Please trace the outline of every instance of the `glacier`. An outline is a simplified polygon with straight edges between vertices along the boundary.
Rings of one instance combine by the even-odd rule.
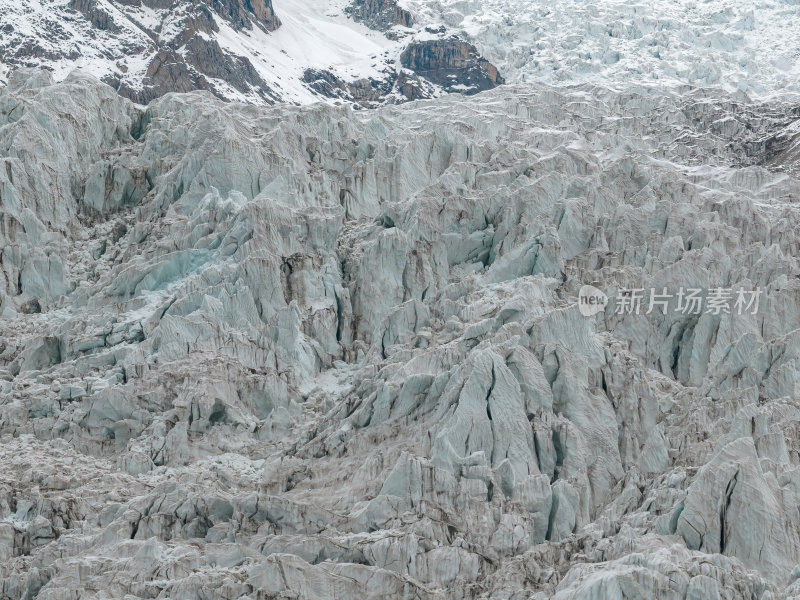
[[[165,95],[143,107],[89,76],[76,71],[57,81],[48,72],[19,68],[0,91],[0,532],[0,598],[198,598],[393,599],[800,598],[800,411],[797,407],[800,316],[797,105],[790,95],[767,98],[732,89],[631,83],[622,89],[598,82],[516,81],[469,98],[457,94],[368,111],[326,104],[259,106],[224,102],[204,91]],[[617,312],[623,289],[721,288],[763,291],[756,313]],[[577,303],[582,286],[591,285],[611,299],[604,311],[584,317]]]

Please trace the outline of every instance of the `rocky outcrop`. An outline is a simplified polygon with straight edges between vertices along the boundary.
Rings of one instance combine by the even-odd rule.
[[[304,74],[303,82],[322,97],[340,99],[352,103],[356,106],[367,108],[376,108],[382,105],[402,103],[406,101],[433,98],[441,94],[441,90],[428,81],[411,72],[405,71],[390,73],[382,79],[363,79],[352,81],[346,81],[327,70],[307,69]]]
[[[99,6],[97,0],[71,0],[68,4],[69,8],[78,12],[82,15],[96,28],[100,30],[118,33],[120,30],[119,26],[115,23],[113,18],[103,7]]]
[[[400,58],[403,70],[386,70],[382,78],[376,79],[345,80],[329,70],[308,69],[304,72],[303,81],[307,86],[321,96],[343,100],[365,108],[374,108],[384,104],[395,104],[407,101],[432,98],[452,92],[470,95],[495,87],[505,82],[495,68],[478,54],[474,46],[455,38],[410,42]]]
[[[373,29],[384,31],[396,25],[409,28],[414,24],[413,15],[407,10],[398,5],[397,0],[355,0],[346,10],[355,20],[363,23]]]
[[[387,94],[391,92],[391,81],[370,79],[363,79],[348,82],[328,70],[308,69],[304,72],[303,81],[311,89],[322,96],[329,98],[337,98],[355,103],[361,107],[372,108],[382,104]]]
[[[457,91],[468,95],[491,89],[504,83],[502,76],[498,73],[497,68],[479,54],[476,48],[471,44],[455,37],[411,42],[400,56],[401,64],[418,75],[440,86],[447,92]]]
[[[341,6],[320,12],[306,3],[286,8],[291,37],[299,42],[279,47],[270,40],[281,22],[269,0],[72,0],[66,5],[53,5],[52,10],[32,12],[17,4],[0,6],[4,35],[0,43],[0,59],[14,69],[24,66],[52,66],[63,77],[70,61],[78,61],[127,98],[143,105],[168,93],[203,90],[223,99],[266,105],[282,101],[308,103],[322,100],[347,102],[365,108],[435,97],[449,92],[478,93],[504,81],[489,62],[478,56],[475,48],[454,38],[442,39],[445,28],[411,30],[415,24],[409,12],[390,0],[359,2],[348,8],[349,16],[366,26],[352,25],[347,44],[343,44],[338,33]],[[375,34],[366,27],[388,30],[389,39],[376,44]],[[346,45],[351,44],[373,54],[360,56]]]
[[[275,13],[271,0],[211,0],[210,4],[215,12],[233,24],[236,29],[251,28],[253,23],[267,31],[274,31],[281,25],[280,20]]]
[[[225,97],[225,89],[220,89],[219,82],[244,94],[251,93],[270,104],[278,98],[267,83],[262,78],[247,57],[232,55],[224,51],[212,36],[220,30],[211,11],[204,7],[200,7],[183,21],[184,28],[151,58],[140,85],[133,87],[120,76],[108,76],[103,80],[113,87],[123,96],[140,104],[145,104],[168,93],[175,92],[180,93],[197,90],[206,90],[219,97]],[[249,21],[237,21],[236,26],[242,28],[252,26]]]
[[[209,89],[210,85],[204,77],[188,66],[182,56],[170,50],[162,50],[155,55],[149,65],[145,74],[144,87],[140,90],[133,89],[117,81],[108,81],[112,86],[116,88],[121,95],[141,104],[147,104],[152,100],[170,92],[188,92],[194,90]]]
[[[630,12],[624,3],[600,3],[590,10],[581,2],[565,4],[555,11],[539,0],[472,0],[331,0],[288,2],[275,8],[265,0],[41,0],[11,0],[0,5],[0,86],[17,67],[43,67],[64,78],[74,66],[113,83],[131,97],[147,97],[142,83],[148,66],[161,49],[182,53],[183,42],[202,30],[193,20],[212,18],[222,29],[208,34],[230,58],[247,59],[270,89],[265,98],[252,86],[244,92],[222,80],[206,82],[217,97],[261,105],[275,96],[286,102],[305,104],[331,99],[302,82],[306,70],[327,71],[348,84],[389,78],[407,45],[453,35],[475,46],[489,63],[474,78],[483,82],[472,90],[496,82],[490,63],[508,83],[542,82],[558,86],[590,82],[601,85],[666,87],[671,90],[716,87],[740,91],[730,101],[800,92],[800,80],[792,76],[795,56],[800,55],[800,40],[790,25],[796,16],[792,0],[767,3],[755,10],[743,4],[731,7],[725,0],[709,0],[706,11],[697,9],[691,0],[657,0]],[[784,149],[784,139],[767,138],[754,142],[751,151],[768,157]],[[399,95],[393,85],[382,103],[393,104],[408,96],[427,97],[422,88]],[[287,35],[269,37],[282,18]],[[354,21],[341,30],[343,12]],[[367,28],[381,30],[385,36],[377,36]],[[732,122],[720,121],[718,127],[734,126]],[[439,56],[437,69],[446,68]],[[441,94],[440,85],[428,81]],[[423,63],[424,55],[411,62]],[[775,48],[763,41],[774,40]]]
[[[199,35],[194,35],[184,46],[186,53],[187,61],[193,66],[196,71],[209,78],[220,80],[237,90],[244,93],[250,91],[258,95],[268,103],[274,102],[277,98],[272,91],[270,87],[260,76],[247,57],[232,55],[225,52],[215,40],[211,40]]]

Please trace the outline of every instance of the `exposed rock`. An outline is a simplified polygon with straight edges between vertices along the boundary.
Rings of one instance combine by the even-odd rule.
[[[242,92],[254,90],[267,101],[274,101],[275,97],[267,83],[263,81],[247,57],[232,56],[224,52],[217,42],[195,35],[186,44],[187,57],[193,67],[200,73],[209,78],[221,79],[234,88]]]
[[[307,69],[304,74],[303,81],[312,89],[324,97],[335,98],[351,101],[366,107],[373,107],[379,104],[391,88],[390,83],[387,90],[385,81],[369,80],[359,80],[347,82],[330,71],[313,69]]]
[[[465,42],[430,41],[432,28],[415,25],[411,15],[392,0],[371,0],[353,5],[346,12],[360,24],[350,23],[343,29],[344,9],[340,6],[322,7],[305,2],[293,3],[284,8],[288,30],[284,36],[274,34],[281,24],[270,0],[72,0],[66,5],[49,0],[39,7],[16,3],[0,6],[0,20],[7,24],[0,45],[0,59],[12,71],[20,67],[37,66],[53,69],[60,80],[74,67],[97,76],[127,98],[143,105],[170,92],[207,91],[220,98],[258,104],[271,104],[283,100],[297,103],[349,101],[365,108],[439,96],[447,92],[474,93],[502,82],[494,67]],[[392,43],[367,27],[385,29],[396,24]],[[396,68],[408,44],[411,70]],[[421,43],[431,56],[416,52]],[[6,80],[5,67],[0,70],[0,83]],[[421,34],[427,42],[412,42]],[[345,43],[340,39],[345,30],[349,32]],[[433,79],[426,79],[422,72],[428,72]]]
[[[398,103],[408,100],[414,100],[432,98],[437,96],[441,93],[435,86],[415,74],[405,71],[400,72],[381,79],[364,79],[352,81],[346,81],[327,70],[314,70],[310,69],[305,72],[303,80],[312,89],[324,97],[345,100],[366,108],[375,108],[381,105],[391,103]]]
[[[384,31],[396,25],[409,28],[414,24],[414,18],[410,12],[398,5],[397,0],[355,0],[346,10],[357,21],[363,22],[370,28]]]
[[[97,0],[70,0],[68,7],[82,14],[95,28],[105,31],[107,30],[116,33],[120,31],[119,26],[114,22],[113,18],[103,7],[99,6]]]
[[[329,71],[345,82],[383,79],[408,44],[452,34],[474,46],[508,83],[517,84],[533,81],[557,86],[587,83],[621,88],[633,84],[647,88],[666,88],[676,93],[687,88],[720,87],[733,95],[727,101],[800,93],[800,81],[794,72],[795,57],[800,54],[800,38],[794,33],[799,20],[793,0],[784,0],[753,6],[740,2],[709,0],[699,5],[689,0],[654,0],[632,12],[624,2],[567,3],[556,8],[542,0],[331,0],[287,2],[275,8],[266,0],[16,0],[0,3],[0,86],[17,67],[40,67],[52,70],[60,81],[74,68],[80,68],[135,96],[142,91],[144,73],[156,53],[166,48],[180,52],[184,41],[203,30],[194,20],[211,18],[218,27],[209,35],[230,58],[246,58],[271,90],[266,99],[250,88],[246,93],[221,81],[208,81],[215,94],[226,99],[261,104],[275,96],[286,102],[309,104],[328,98],[301,84],[306,70]],[[783,138],[767,137],[752,141],[752,150],[768,158],[785,147]],[[713,127],[724,128],[740,126],[734,114],[728,108]],[[383,101],[389,105],[405,99],[391,92]],[[281,19],[286,35],[269,35]],[[377,36],[369,27],[383,32]]]
[[[140,93],[127,87],[120,89],[122,95],[143,104],[147,104],[152,100],[170,92],[186,92],[199,89],[208,89],[209,85],[205,77],[196,73],[187,65],[182,56],[170,50],[162,50],[154,56],[145,74],[145,88]]]
[[[41,63],[45,61],[75,60],[107,41],[109,49],[100,49],[101,59],[113,58],[113,68],[101,78],[125,97],[144,104],[167,93],[206,90],[222,98],[229,98],[232,91],[271,104],[277,97],[248,58],[221,47],[219,43],[220,27],[230,27],[233,32],[252,32],[254,27],[268,34],[281,26],[270,0],[162,0],[124,1],[70,0],[64,13],[62,7],[56,5],[49,15],[43,15],[42,27],[59,29],[44,36],[52,51],[39,45],[40,40],[31,40],[25,32],[10,25],[10,51],[0,49],[3,59],[16,66]],[[77,27],[71,26],[76,12],[80,14]],[[15,17],[14,6],[6,9]],[[83,33],[90,41],[78,39]]]
[[[412,42],[403,52],[400,59],[403,66],[438,85],[448,92],[459,91],[469,95],[493,88],[505,82],[496,67],[480,56],[476,48],[467,42],[454,37]]]
[[[454,38],[421,41],[410,43],[400,57],[401,65],[405,68],[398,70],[387,70],[380,79],[345,80],[329,70],[308,69],[304,72],[303,81],[308,87],[324,97],[345,100],[365,108],[374,108],[381,105],[437,97],[443,92],[456,92],[470,95],[501,85],[504,81],[495,68],[478,54],[474,46]]]
[[[280,19],[276,16],[271,0],[212,0],[211,5],[216,12],[232,23],[236,29],[251,28],[253,21],[259,26],[268,31],[275,31],[280,25]]]

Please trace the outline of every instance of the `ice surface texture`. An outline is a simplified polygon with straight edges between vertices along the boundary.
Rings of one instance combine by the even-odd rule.
[[[41,72],[18,70],[0,95],[0,595],[12,598],[126,598],[774,598],[800,595],[796,566],[800,557],[800,411],[797,406],[800,308],[797,154],[791,104],[742,102],[722,92],[658,93],[641,88],[507,86],[470,98],[458,96],[366,112],[328,106],[263,108],[223,103],[206,93],[170,94],[141,109],[92,78],[74,75],[55,85]],[[583,284],[592,284],[613,298],[624,287],[760,288],[765,291],[756,314],[614,314],[614,304],[591,319],[580,315],[576,295]]]

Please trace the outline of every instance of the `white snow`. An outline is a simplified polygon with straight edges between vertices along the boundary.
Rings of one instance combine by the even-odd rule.
[[[114,16],[114,20],[123,32],[113,35],[108,32],[95,30],[83,18],[77,18],[75,12],[67,8],[69,0],[14,0],[0,4],[0,25],[11,28],[0,39],[0,46],[8,49],[12,55],[16,48],[26,43],[35,43],[46,53],[58,58],[27,58],[26,63],[30,66],[45,66],[52,69],[55,81],[63,80],[74,68],[100,78],[120,70],[115,64],[137,63],[137,57],[128,57],[122,51],[122,44],[140,46],[146,49],[151,42],[145,33],[124,17],[122,13],[106,0],[100,3],[102,8]],[[75,60],[63,57],[77,53],[81,56]]]
[[[272,4],[283,25],[276,31],[267,33],[257,28],[247,31],[237,32],[221,18],[215,19],[220,30],[216,38],[221,47],[233,54],[247,57],[265,81],[279,91],[285,99],[305,103],[319,101],[319,97],[311,93],[300,81],[306,68],[326,69],[347,80],[369,77],[381,78],[379,66],[389,56],[395,57],[401,49],[397,42],[391,42],[381,34],[347,18],[342,7],[330,2],[315,0],[286,1],[278,0]]]

